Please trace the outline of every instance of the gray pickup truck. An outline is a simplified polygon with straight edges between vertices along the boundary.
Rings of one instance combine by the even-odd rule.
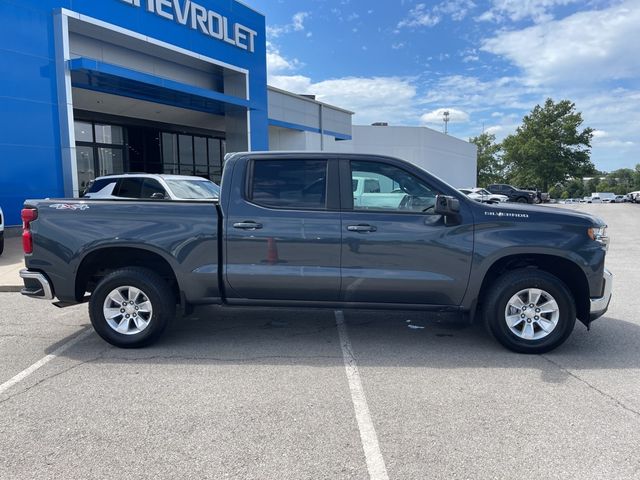
[[[564,342],[573,330],[576,318],[587,326],[606,311],[611,297],[612,276],[604,267],[608,241],[605,224],[597,218],[555,208],[524,205],[487,205],[472,201],[452,187],[412,164],[384,156],[319,153],[235,153],[227,156],[218,201],[51,199],[26,201],[22,212],[26,269],[21,272],[26,296],[58,301],[59,307],[88,300],[90,320],[99,336],[118,347],[140,347],[157,340],[178,311],[188,314],[195,305],[306,307],[419,310],[451,314],[467,322],[483,320],[498,341],[516,352],[537,353],[551,350]],[[357,202],[355,178],[377,179],[377,191],[386,201]]]

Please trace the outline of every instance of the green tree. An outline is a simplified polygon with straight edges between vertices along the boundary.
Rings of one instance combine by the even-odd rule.
[[[548,192],[551,198],[560,198],[563,193],[563,189],[562,185],[558,184],[551,187]]]
[[[606,179],[609,184],[614,185],[613,191],[617,194],[625,194],[630,191],[634,190],[636,171],[629,168],[623,168],[611,172],[607,174]]]
[[[582,179],[573,179],[566,184],[566,190],[570,196],[567,198],[578,198],[582,197],[586,195],[584,192],[585,188],[584,183]]]
[[[529,115],[524,116],[522,125],[516,129],[516,133],[506,137],[502,144],[504,165],[509,171],[509,180],[520,186],[537,187],[547,192],[550,185],[565,181],[569,178],[586,176],[596,170],[590,159],[590,152],[593,129],[589,128],[580,129],[583,122],[581,113],[576,111],[575,104],[567,100],[556,102],[549,98],[545,102],[543,106],[536,105]]]
[[[469,139],[469,143],[474,143],[477,147],[477,185],[484,187],[492,183],[502,183],[504,179],[503,172],[503,165],[500,155],[501,145],[495,142],[496,138],[494,134],[485,132],[480,135]]]
[[[585,190],[584,189],[585,196],[590,196],[591,194],[592,193],[599,192],[600,184],[600,178],[596,177],[595,177],[587,181],[587,182]]]

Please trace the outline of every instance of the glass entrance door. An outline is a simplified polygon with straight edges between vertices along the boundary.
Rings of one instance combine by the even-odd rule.
[[[78,186],[80,193],[84,190],[90,181],[99,176],[123,173],[125,172],[124,138],[125,132],[124,127],[92,122],[74,121],[76,142],[76,154],[78,181]]]

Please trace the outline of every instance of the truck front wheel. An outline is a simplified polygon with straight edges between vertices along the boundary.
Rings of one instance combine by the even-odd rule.
[[[92,294],[89,304],[90,319],[95,330],[106,342],[121,348],[137,348],[151,344],[160,337],[175,314],[175,306],[174,297],[169,286],[160,276],[148,269],[131,267],[117,270],[105,276],[98,284]]]
[[[514,352],[536,354],[548,352],[562,344],[568,337],[574,328],[576,317],[575,303],[569,290],[561,280],[546,272],[534,269],[520,269],[508,272],[497,279],[491,288],[484,304],[484,318],[491,333],[504,346]]]

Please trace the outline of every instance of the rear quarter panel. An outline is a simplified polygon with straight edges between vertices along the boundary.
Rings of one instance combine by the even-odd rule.
[[[53,283],[56,296],[61,300],[72,301],[75,297],[75,279],[81,262],[88,254],[97,250],[112,247],[126,247],[139,248],[158,254],[168,262],[174,271],[181,290],[185,292],[188,298],[219,297],[218,278],[218,215],[216,205],[212,202],[89,200],[66,200],[28,201],[24,204],[38,208],[38,219],[31,224],[34,245],[33,254],[24,256],[27,268],[45,272]]]

